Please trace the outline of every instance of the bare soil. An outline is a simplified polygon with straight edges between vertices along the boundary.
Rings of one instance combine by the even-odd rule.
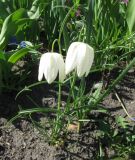
[[[96,135],[99,126],[92,121],[86,123],[84,127],[81,129],[80,133],[69,133],[63,145],[64,146],[53,146],[48,143],[44,140],[44,137],[40,134],[38,130],[34,128],[30,120],[24,117],[12,123],[11,125],[7,126],[6,125],[10,118],[16,115],[19,108],[18,104],[21,104],[21,107],[27,108],[27,106],[33,106],[33,103],[31,102],[29,97],[33,96],[32,97],[38,104],[42,106],[49,105],[53,106],[57,103],[55,98],[56,96],[55,90],[53,90],[44,85],[38,88],[34,91],[32,95],[30,93],[28,98],[23,99],[23,98],[16,101],[15,98],[16,93],[3,93],[0,98],[0,159],[3,160],[91,160],[95,160],[97,156],[99,149],[99,141]],[[135,117],[135,70],[131,70],[128,74],[120,84],[120,85],[116,86],[117,91],[124,103],[128,111],[131,116]],[[103,101],[102,105],[106,107],[106,108],[110,110],[110,117],[121,115],[122,117],[126,117],[128,121],[131,121],[126,115],[122,108],[120,103],[116,97],[114,91]],[[93,80],[99,81],[101,80],[97,78],[93,78]],[[91,120],[94,115],[95,114],[91,114]],[[66,93],[62,94],[66,97]],[[100,116],[99,114],[94,116]]]

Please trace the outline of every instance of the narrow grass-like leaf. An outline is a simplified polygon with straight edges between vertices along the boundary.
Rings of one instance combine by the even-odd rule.
[[[129,3],[127,13],[127,21],[129,28],[130,31],[132,31],[134,27],[135,23],[135,0],[131,0]]]
[[[39,113],[43,113],[41,112],[47,113],[52,112],[50,113],[57,112],[57,110],[56,109],[48,108],[33,108],[31,109],[22,110],[17,114],[26,114]]]
[[[8,60],[8,62],[12,63],[16,63],[19,59],[23,57],[27,54],[29,53],[29,51],[33,50],[30,48],[23,48],[19,50],[12,55]]]

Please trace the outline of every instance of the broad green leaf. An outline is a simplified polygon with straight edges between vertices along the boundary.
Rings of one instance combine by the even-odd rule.
[[[131,0],[129,3],[127,11],[127,21],[129,28],[130,31],[132,31],[134,27],[135,23],[135,0]]]
[[[3,24],[2,31],[1,29],[0,40],[5,34],[5,33],[9,32],[10,33],[14,33],[14,30],[16,29],[13,29],[17,27],[13,25],[15,24],[15,22],[20,19],[28,16],[27,15],[27,14],[25,9],[20,9],[16,11],[8,16],[5,20]]]
[[[30,48],[23,48],[19,50],[12,55],[8,60],[8,62],[12,63],[16,63],[19,59],[23,57],[27,54],[29,53],[29,51],[33,50]]]
[[[25,18],[27,17],[27,13],[25,9],[20,9],[16,11],[8,16],[5,20],[2,27],[0,35],[0,49],[3,49],[5,46],[10,36],[13,36],[16,32],[18,28],[17,21],[21,19],[21,18]]]

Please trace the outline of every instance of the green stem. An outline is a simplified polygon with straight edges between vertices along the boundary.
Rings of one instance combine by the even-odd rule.
[[[55,43],[59,40],[57,39],[55,39],[52,44],[52,53],[54,50]]]
[[[72,95],[73,99],[75,98],[74,95],[74,87],[76,79],[76,73],[74,72],[73,78],[74,79],[70,80],[70,88],[68,97],[66,105],[67,112],[68,111],[70,110],[70,106],[69,106],[71,98]]]
[[[79,97],[80,97],[76,107],[75,106],[76,110],[78,107],[78,106],[82,106],[83,104],[83,99],[82,98],[84,94],[85,90],[85,85],[86,87],[85,83],[85,79],[84,75],[81,79],[80,85],[79,89],[80,87],[79,92],[78,98]],[[85,112],[83,112],[83,108],[79,110],[78,108],[77,112],[78,122],[79,123],[78,130],[78,134],[80,131],[81,127],[83,124],[83,122],[78,120],[83,119],[84,119],[85,115]]]
[[[58,96],[58,115],[59,115],[61,102],[61,83],[59,83],[59,87]],[[59,36],[58,42],[59,48],[59,52],[62,56],[62,53],[60,41],[60,34]],[[59,117],[60,116],[58,116],[58,117]]]
[[[61,100],[61,84],[59,82],[59,86],[58,99],[58,114],[60,112]]]
[[[61,121],[61,113],[62,115],[61,110],[61,84],[59,83],[58,99],[58,103],[57,110],[56,120],[54,122],[54,126],[52,136],[53,139],[56,140],[58,135],[59,135],[59,133],[61,126],[60,127]]]
[[[79,103],[81,104],[83,99],[80,98],[82,97],[83,97],[85,90],[85,85],[86,87],[85,83],[85,79],[84,75],[81,79],[80,85],[79,96],[80,97]],[[84,117],[84,115],[83,110],[78,110],[78,119],[83,119]]]

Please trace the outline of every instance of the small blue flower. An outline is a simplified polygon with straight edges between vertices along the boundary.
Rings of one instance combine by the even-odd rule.
[[[25,41],[21,41],[20,46],[20,48],[26,48],[27,44],[26,45]]]
[[[20,48],[26,48],[28,46],[32,47],[33,46],[31,42],[27,41],[21,41],[20,46]]]

